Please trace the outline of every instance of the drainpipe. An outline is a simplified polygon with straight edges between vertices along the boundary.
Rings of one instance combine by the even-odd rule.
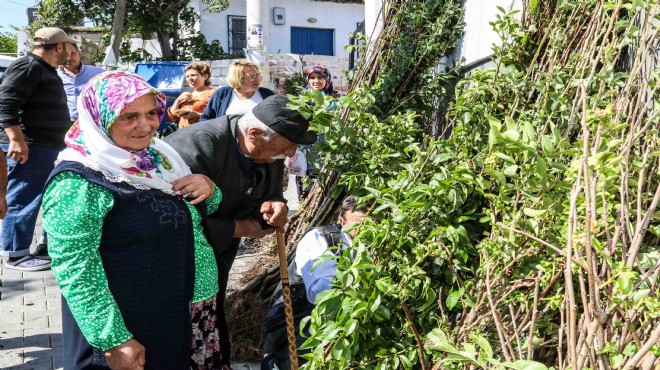
[[[262,82],[262,87],[270,87],[271,81],[269,67],[269,56],[268,52],[269,38],[269,1],[255,0],[246,0],[246,9],[247,45],[246,54],[247,58],[258,65],[263,77]]]

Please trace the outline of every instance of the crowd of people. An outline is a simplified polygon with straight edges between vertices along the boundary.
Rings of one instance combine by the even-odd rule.
[[[262,238],[288,223],[288,208],[283,195],[284,158],[293,156],[299,146],[316,144],[318,135],[309,130],[309,120],[287,106],[289,99],[261,86],[262,77],[256,64],[241,60],[230,65],[226,88],[211,88],[209,65],[194,61],[184,68],[184,77],[193,92],[183,92],[168,109],[164,95],[136,74],[120,71],[107,71],[82,63],[77,41],[58,28],[42,28],[34,34],[34,50],[8,67],[0,85],[0,166],[0,217],[2,221],[0,252],[6,268],[27,271],[52,269],[62,293],[64,369],[231,369],[229,330],[225,314],[225,298],[229,273],[242,238]],[[302,239],[292,272],[300,292],[300,312],[307,313],[317,293],[328,288],[336,268],[326,262],[312,271],[313,262],[335,245],[350,246],[351,235],[334,228],[336,239],[325,238],[315,230]],[[334,96],[330,74],[323,66],[315,66],[307,74],[310,88]],[[364,215],[349,198],[341,209],[340,224],[344,227],[360,221]],[[270,337],[263,367],[274,368],[282,340]],[[179,122],[179,129],[162,140],[155,134],[164,115]],[[44,231],[35,254],[30,252],[39,210],[43,210]],[[275,312],[282,300],[274,297]]]

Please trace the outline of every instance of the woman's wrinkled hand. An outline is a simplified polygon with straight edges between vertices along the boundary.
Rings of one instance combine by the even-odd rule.
[[[180,194],[188,199],[191,205],[195,205],[213,196],[215,189],[214,183],[207,176],[199,174],[192,174],[172,182],[173,190],[179,192]]]
[[[144,369],[145,361],[145,348],[139,342],[134,339],[131,339],[126,342],[118,346],[105,351],[105,356],[108,367],[114,370],[140,370]]]

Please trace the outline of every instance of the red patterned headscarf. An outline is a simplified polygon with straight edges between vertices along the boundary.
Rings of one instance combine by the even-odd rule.
[[[322,90],[326,95],[335,96],[336,93],[333,87],[331,75],[329,71],[325,66],[317,65],[307,70],[305,74],[306,79],[309,79],[312,73],[318,73],[326,79],[326,85]],[[308,84],[306,88],[311,91],[311,86]]]

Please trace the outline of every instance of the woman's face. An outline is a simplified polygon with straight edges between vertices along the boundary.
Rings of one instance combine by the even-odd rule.
[[[188,84],[196,91],[201,89],[205,87],[205,81],[210,76],[199,74],[201,73],[192,67],[185,72],[185,78]]]
[[[326,80],[324,76],[319,73],[314,72],[310,74],[308,78],[308,82],[312,90],[321,90],[325,87],[326,83]]]
[[[150,143],[160,123],[156,102],[153,94],[147,94],[135,100],[124,109],[109,129],[109,134],[117,146],[123,149],[131,151],[139,151],[145,149]]]
[[[250,93],[255,91],[259,88],[261,80],[261,75],[258,69],[252,66],[246,66],[243,70],[243,77],[241,81],[241,92],[246,93]]]

